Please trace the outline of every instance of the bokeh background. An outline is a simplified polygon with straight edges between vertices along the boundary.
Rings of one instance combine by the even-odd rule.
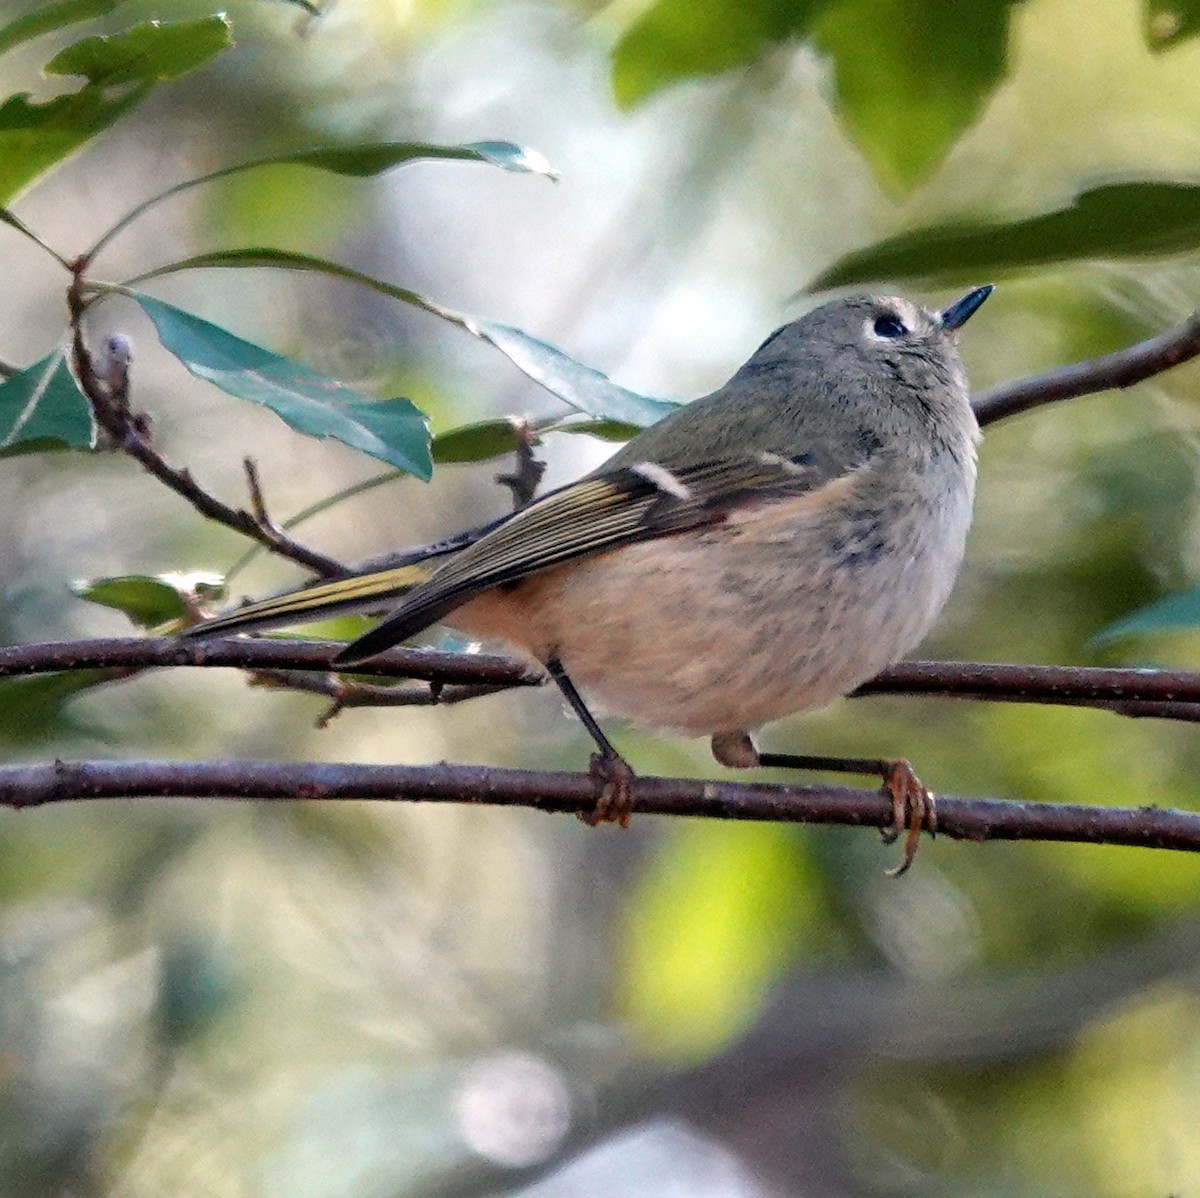
[[[1123,848],[930,842],[901,882],[882,876],[893,855],[868,832],[639,818],[626,834],[525,810],[143,802],[68,805],[0,817],[0,1195],[352,1198],[993,1194],[1156,1196],[1200,1193],[1200,867],[1192,857]],[[906,231],[953,222],[1007,222],[1055,209],[1102,182],[1200,179],[1200,42],[1190,40],[1196,6],[1102,0],[671,3],[666,0],[340,0],[317,20],[287,2],[232,0],[235,49],[167,87],[13,201],[20,218],[69,258],[136,202],[174,182],[256,156],[372,140],[512,140],[544,153],[559,182],[457,162],[419,164],[364,182],[282,167],[231,177],[156,208],[111,246],[94,273],[113,281],[206,249],[266,245],[316,253],[539,336],[647,395],[694,397],[720,384],[772,328],[819,301],[805,286],[845,254]],[[1200,574],[1196,481],[1200,372],[1186,367],[1139,388],[1042,409],[991,428],[982,447],[978,514],[960,587],[921,656],[1035,662],[1196,664],[1193,632],[1098,641],[1101,630]],[[471,762],[578,769],[589,745],[553,694],[530,690],[444,709],[350,710],[317,731],[322,701],[211,671],[169,672],[63,695],[45,683],[0,686],[0,746],[7,761],[142,756]],[[1196,807],[1200,738],[1193,727],[1077,709],[869,697],[770,729],[777,750],[907,756],[940,792],[1101,804]],[[6,643],[129,632],[126,618],[71,594],[81,578],[229,569],[247,550],[117,455],[68,453],[0,460],[0,635]],[[318,275],[203,271],[149,285],[155,294],[376,395],[408,395],[443,431],[470,421],[562,409],[494,350],[428,315]],[[1200,274],[1185,238],[1153,258],[1071,256],[999,275],[1000,289],[963,335],[976,388],[1117,347],[1170,326],[1198,305]],[[309,439],[186,374],[133,303],[99,308],[91,331],[132,337],[134,404],[152,413],[160,448],[229,502],[245,503],[242,457],[253,454],[278,519],[380,472],[380,464],[333,442]],[[296,535],[345,561],[424,541],[505,510],[497,460],[379,486],[303,524]],[[34,246],[4,227],[0,358],[24,366],[50,351],[64,324],[64,273]],[[0,57],[0,85],[45,99],[69,85],[38,74],[52,52],[80,35],[212,12],[194,0],[129,0],[95,22],[29,42]],[[639,772],[717,776],[706,746],[613,729]],[[554,484],[600,461],[612,447],[587,437],[548,436],[541,449]],[[293,566],[259,554],[232,581],[232,596],[265,594],[302,578]],[[932,305],[963,290],[932,276],[900,283]],[[1,2],[0,24],[39,6]]]

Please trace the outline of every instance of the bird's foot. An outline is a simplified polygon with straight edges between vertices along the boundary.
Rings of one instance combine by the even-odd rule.
[[[905,836],[902,862],[885,872],[896,878],[906,872],[912,863],[918,850],[921,832],[926,829],[931,836],[936,835],[937,827],[936,801],[933,793],[922,784],[907,760],[897,760],[889,763],[883,777],[882,792],[893,801],[893,821],[891,826],[880,831],[885,843],[892,843],[904,832]]]
[[[593,753],[589,763],[589,773],[601,787],[592,811],[578,811],[578,817],[591,828],[605,823],[617,823],[623,828],[628,828],[633,811],[634,801],[633,785],[637,774],[619,754]]]

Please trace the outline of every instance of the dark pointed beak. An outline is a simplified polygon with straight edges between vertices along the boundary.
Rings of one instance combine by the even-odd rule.
[[[994,285],[988,283],[969,292],[959,300],[944,310],[940,315],[941,325],[948,330],[957,330],[978,310],[994,289]]]

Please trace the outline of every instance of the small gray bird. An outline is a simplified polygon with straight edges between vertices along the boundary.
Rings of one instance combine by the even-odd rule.
[[[639,433],[594,473],[545,495],[496,524],[469,546],[433,561],[339,579],[254,603],[187,629],[188,637],[265,628],[398,603],[388,616],[334,658],[339,666],[358,666],[439,620],[473,636],[503,641],[543,664],[599,746],[591,768],[605,783],[589,823],[630,818],[633,773],[602,732],[580,694],[585,693],[611,713],[687,735],[709,735],[716,760],[731,767],[794,766],[880,774],[894,803],[894,836],[908,828],[903,870],[911,862],[922,826],[935,827],[933,799],[905,762],[760,755],[749,733],[774,719],[829,704],[910,651],[927,633],[948,597],[962,560],[972,510],[978,435],[955,334],[992,291],[979,286],[939,314],[899,297],[852,297],[828,303],[774,332],[727,384]]]

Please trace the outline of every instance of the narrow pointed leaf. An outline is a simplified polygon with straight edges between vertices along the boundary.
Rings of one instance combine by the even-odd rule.
[[[0,27],[0,53],[4,53],[16,45],[72,24],[93,19],[111,12],[121,0],[63,0],[59,3],[44,4]]]
[[[632,438],[639,430],[638,426],[613,420],[588,420],[567,422],[547,426],[539,431],[587,435],[609,442],[625,442]]]
[[[845,256],[807,286],[811,290],[877,281],[956,283],[1046,264],[1099,259],[1135,259],[1191,252],[1200,247],[1200,186],[1186,183],[1139,182],[1104,185],[1081,193],[1067,208],[1019,221],[935,226],[903,234]]]
[[[261,267],[313,271],[363,285],[456,324],[500,350],[524,373],[568,404],[589,415],[642,427],[655,423],[680,405],[675,401],[646,397],[617,385],[605,375],[569,357],[564,352],[511,326],[473,317],[445,307],[417,293],[332,262],[312,256],[269,248],[258,247],[239,250],[216,251],[174,262],[129,280],[130,285],[187,269],[218,267]]]
[[[344,147],[331,147],[269,158],[227,169],[227,173],[265,165],[301,165],[353,177],[371,177],[405,164],[421,160],[444,160],[486,163],[511,172],[538,174],[553,178],[558,176],[541,154],[516,144],[502,141],[485,141],[460,145],[444,145],[423,142],[375,143]]]
[[[646,397],[613,383],[606,375],[575,360],[557,348],[514,327],[434,307],[433,311],[496,347],[530,378],[578,410],[588,414],[642,427],[655,423],[679,407],[675,401]]]
[[[1122,639],[1150,634],[1200,628],[1200,587],[1168,595],[1103,628],[1092,639],[1094,644],[1103,645]]]
[[[349,177],[369,177],[416,161],[443,160],[487,163],[511,172],[539,174],[555,180],[558,175],[538,152],[508,142],[486,141],[461,145],[444,145],[423,142],[371,143],[345,147],[331,147],[257,159],[223,168],[177,184],[138,204],[102,235],[90,252],[93,257],[120,232],[154,206],[185,191],[246,171],[263,167],[294,165],[323,170]]]
[[[216,325],[149,296],[131,293],[153,322],[162,343],[193,375],[207,380],[228,393],[271,409],[295,430],[314,437],[329,437],[427,480],[432,474],[427,423],[423,414],[405,398],[378,399],[357,393],[342,383],[234,335]]]
[[[88,402],[79,389],[66,363],[64,351],[60,348],[37,363],[0,383],[0,457],[50,450],[91,448],[94,443],[94,427]]]

